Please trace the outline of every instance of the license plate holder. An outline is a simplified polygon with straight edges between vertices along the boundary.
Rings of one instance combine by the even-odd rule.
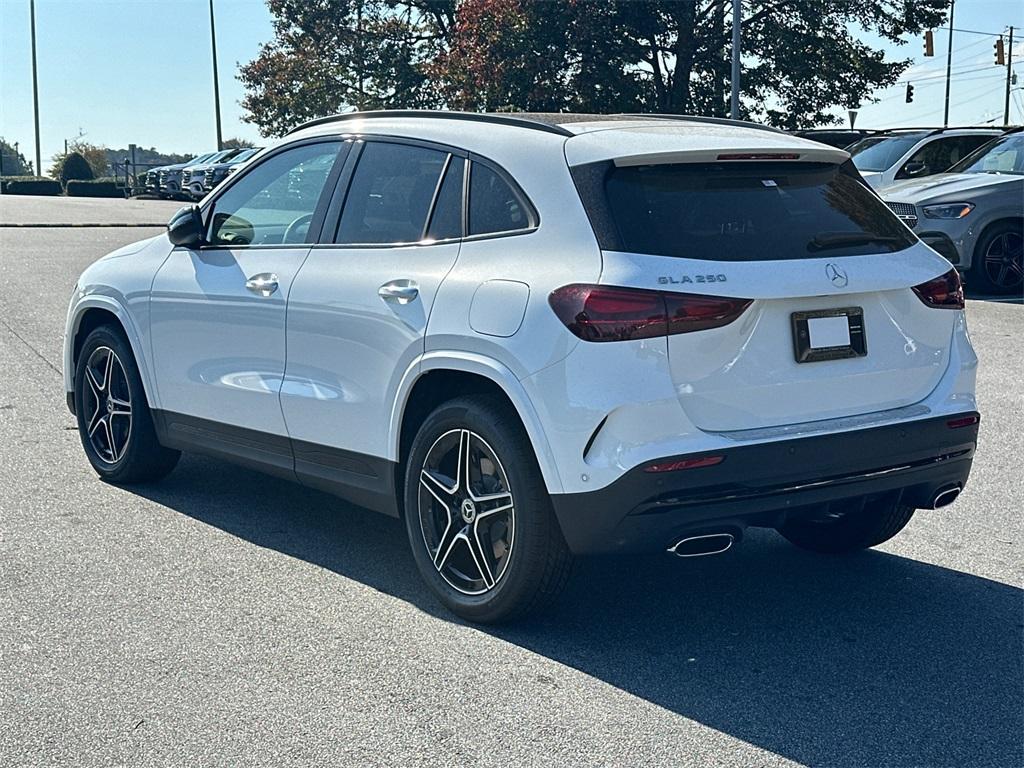
[[[863,309],[859,307],[840,308],[791,313],[791,320],[795,358],[798,363],[804,363],[844,359],[865,356],[867,352],[863,313]],[[845,317],[848,343],[842,343],[845,339],[835,343],[842,328],[834,321]],[[824,318],[828,321],[817,323],[808,322]],[[812,335],[814,337],[819,346],[812,346]]]

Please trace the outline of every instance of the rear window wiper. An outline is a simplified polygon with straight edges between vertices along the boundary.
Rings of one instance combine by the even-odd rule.
[[[885,244],[898,244],[904,242],[904,238],[893,236],[875,235],[864,232],[831,232],[816,235],[807,245],[807,249],[811,252],[843,247],[876,243]]]

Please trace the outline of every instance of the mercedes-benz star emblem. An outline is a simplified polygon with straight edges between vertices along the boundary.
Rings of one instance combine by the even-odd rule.
[[[828,278],[835,287],[840,288],[847,286],[848,282],[848,277],[846,272],[838,266],[832,263],[828,263],[826,266],[826,274]]]

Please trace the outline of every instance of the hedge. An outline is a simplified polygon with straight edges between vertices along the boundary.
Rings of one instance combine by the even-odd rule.
[[[59,181],[43,177],[17,176],[0,179],[0,192],[6,194],[29,195],[62,195],[62,189]]]
[[[124,190],[118,186],[118,181],[110,177],[86,181],[78,180],[68,180],[66,187],[67,196],[96,197],[124,197]]]

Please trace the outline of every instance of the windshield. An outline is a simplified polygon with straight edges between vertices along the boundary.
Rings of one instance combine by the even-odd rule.
[[[925,131],[878,137],[868,137],[857,142],[847,148],[858,170],[872,172],[883,172],[897,163],[925,135]]]
[[[618,231],[620,248],[630,252],[721,261],[759,261],[886,253],[902,250],[915,242],[914,236],[859,179],[834,164],[812,163],[747,162],[730,164],[674,164],[611,168],[604,183],[608,210]]]
[[[250,149],[247,149],[243,151],[229,161],[232,164],[243,162],[253,156],[258,150],[254,148]]]
[[[949,173],[980,173],[1024,175],[1024,133],[1015,133],[998,139],[980,148],[949,169]]]

